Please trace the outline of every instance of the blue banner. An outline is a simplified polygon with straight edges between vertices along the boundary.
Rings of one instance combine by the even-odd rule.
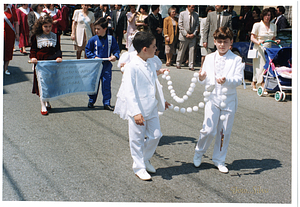
[[[38,61],[36,68],[37,77],[39,85],[40,97],[43,101],[48,101],[60,98],[64,96],[83,93],[88,94],[95,94],[98,87],[99,80],[102,70],[102,61],[107,59],[79,59],[77,60],[64,60],[60,63],[58,63],[54,60],[46,61]]]

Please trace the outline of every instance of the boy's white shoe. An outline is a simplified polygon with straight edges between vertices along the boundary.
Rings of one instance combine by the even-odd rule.
[[[197,153],[195,153],[193,160],[193,162],[195,167],[199,167],[201,164],[202,155],[200,155]]]
[[[221,164],[216,167],[218,168],[220,172],[224,173],[228,173],[228,168],[224,165]]]
[[[150,161],[145,161],[146,171],[150,173],[156,173],[156,172],[155,168],[151,165]]]
[[[138,171],[135,175],[139,178],[144,181],[151,180],[151,176],[150,175],[145,169],[142,169]]]

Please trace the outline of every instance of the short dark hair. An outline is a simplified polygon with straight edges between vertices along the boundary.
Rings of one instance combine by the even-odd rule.
[[[260,15],[260,16],[263,21],[263,17],[267,15],[269,11],[271,14],[271,21],[274,17],[274,14],[271,7],[269,8],[267,8],[263,9],[263,10]]]
[[[253,9],[253,11],[255,11],[260,18],[261,10],[257,7],[255,6]]]
[[[133,41],[133,45],[137,52],[138,53],[140,53],[142,49],[142,48],[146,47],[149,48],[155,38],[153,34],[149,32],[145,32],[144,31],[136,33],[134,38]]]
[[[213,36],[215,40],[218,39],[225,39],[229,38],[231,41],[233,38],[233,34],[232,30],[229,27],[223,26],[221,27],[220,27],[214,32]]]
[[[205,9],[206,13],[207,14],[209,10],[214,11],[215,11],[215,8],[212,6],[207,6],[206,11]]]
[[[286,13],[285,12],[285,7],[281,6],[279,6],[277,7],[282,14]]]
[[[93,22],[94,26],[99,25],[104,29],[108,27],[108,20],[106,18],[102,17],[98,18],[94,23]]]
[[[156,10],[158,7],[159,9],[159,5],[152,5],[151,8],[152,12]]]
[[[141,5],[140,8],[141,8],[147,12],[148,12],[148,5]]]

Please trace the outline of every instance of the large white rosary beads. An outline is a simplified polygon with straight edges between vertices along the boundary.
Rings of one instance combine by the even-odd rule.
[[[185,95],[181,98],[177,96],[175,91],[172,85],[171,76],[169,75],[169,71],[165,71],[163,75],[162,74],[162,78],[167,80],[168,89],[169,89],[172,98],[178,103],[182,103],[187,100],[188,100],[189,96],[191,96],[194,91],[194,89],[196,86],[197,80],[198,75],[199,77],[199,73],[194,73],[192,80],[191,78],[191,83]],[[184,108],[180,108],[179,106],[174,106],[172,103],[169,107],[169,109],[174,109],[174,111],[184,113],[186,112],[191,113],[192,111],[196,111],[195,112],[199,110],[199,108],[204,108],[205,104],[201,102],[196,106]],[[207,85],[204,92],[203,93],[204,98],[204,102],[208,102],[212,91],[214,90],[215,86],[216,85]],[[226,94],[228,90],[226,89],[228,88],[222,88],[222,93],[221,97],[222,101],[220,105],[222,108],[226,107],[226,103],[224,102],[227,98]],[[225,120],[225,115],[221,115],[220,118],[221,120]]]
[[[197,80],[198,82],[197,78],[199,75],[198,73],[194,73],[192,80],[191,78],[191,83],[185,95],[181,98],[177,96],[172,84],[171,78],[168,71],[165,71],[163,75],[162,74],[162,78],[167,80],[168,88],[170,92],[172,98],[178,103],[182,103],[187,100],[188,100],[189,96],[191,96],[194,91],[194,89],[196,86]],[[174,109],[174,111],[178,112],[179,110],[182,114],[183,113],[187,112],[190,113],[193,111],[198,111],[200,106],[200,108],[202,108],[204,107],[204,103],[202,102],[201,102],[197,105],[199,106],[188,107],[187,109],[183,108],[179,108],[179,106],[175,106],[175,107],[171,104],[169,107],[169,109]]]

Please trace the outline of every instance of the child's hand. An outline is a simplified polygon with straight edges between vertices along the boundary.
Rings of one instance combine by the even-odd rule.
[[[221,77],[223,78],[218,78],[216,79],[217,83],[222,85],[223,84],[225,83],[226,79],[225,77]]]
[[[170,105],[171,107],[171,104],[166,101],[165,104],[165,110],[169,108]]]
[[[38,63],[36,62],[38,62],[36,58],[31,58],[31,63],[36,64]]]
[[[163,73],[166,71],[170,72],[171,71],[167,68],[163,68],[165,69],[161,69],[157,70],[157,75],[165,74]]]
[[[143,116],[141,115],[143,114],[137,114],[139,115],[135,115],[134,118],[136,124],[142,126],[144,126],[144,121],[145,121]]]
[[[113,62],[116,61],[116,58],[113,54],[110,58],[109,56],[109,61]]]
[[[207,75],[205,71],[203,72],[202,73],[202,68],[199,72],[199,80],[201,81],[205,80],[205,79]]]
[[[60,57],[56,58],[56,62],[59,63],[63,62],[62,61],[62,58],[58,58]]]

